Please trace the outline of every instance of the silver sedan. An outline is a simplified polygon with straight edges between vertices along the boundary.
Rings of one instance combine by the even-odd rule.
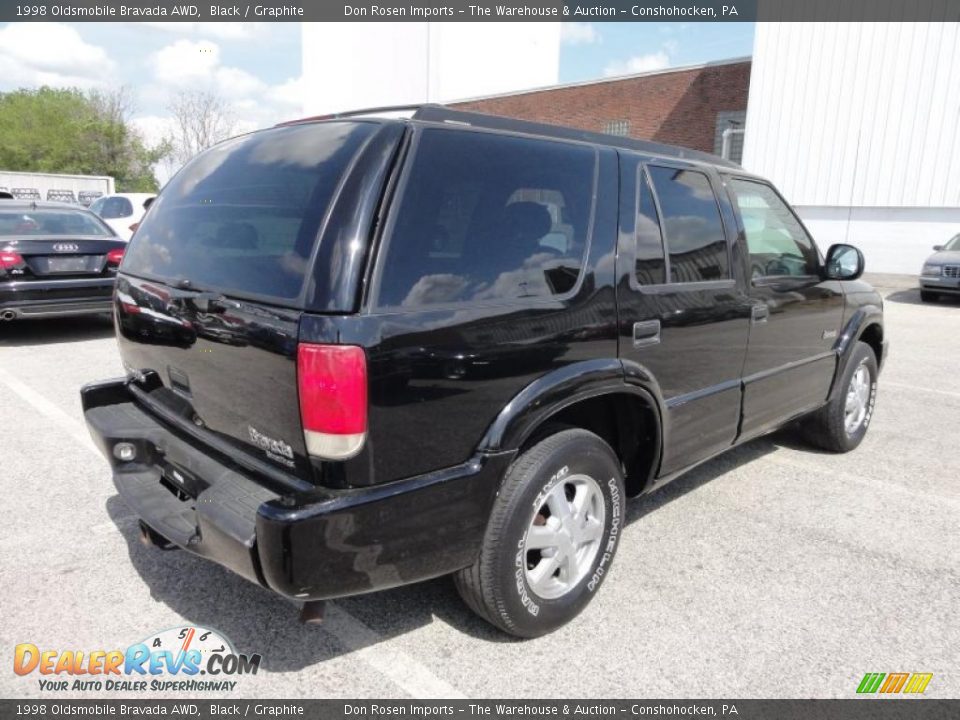
[[[951,295],[960,296],[960,233],[944,245],[937,245],[933,248],[936,252],[924,262],[920,279],[920,291],[921,299],[925,302],[932,302],[938,300],[941,295]]]

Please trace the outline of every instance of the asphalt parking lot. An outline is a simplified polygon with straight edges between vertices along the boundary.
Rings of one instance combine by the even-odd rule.
[[[181,552],[159,552],[138,544],[136,523],[112,489],[106,462],[95,451],[83,425],[77,390],[84,382],[122,374],[111,327],[103,318],[0,325],[0,415],[2,419],[3,523],[0,571],[0,648],[10,658],[15,644],[27,641],[46,648],[120,649],[157,631],[185,624],[219,628],[241,652],[263,654],[261,673],[241,680],[234,697],[852,697],[865,672],[932,672],[927,697],[960,697],[960,364],[960,301],[924,305],[901,278],[881,278],[892,350],[881,380],[874,422],[860,449],[838,457],[809,450],[788,430],[740,447],[680,478],[658,494],[633,502],[613,572],[595,601],[573,624],[551,636],[521,643],[499,634],[467,611],[446,579],[331,604],[323,627],[300,626],[295,606],[211,564]],[[41,696],[36,676],[17,677],[8,666],[0,675],[0,697]]]

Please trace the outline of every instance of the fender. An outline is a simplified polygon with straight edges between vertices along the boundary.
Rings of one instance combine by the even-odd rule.
[[[834,378],[828,398],[828,402],[833,399],[838,391],[838,382],[846,370],[853,348],[869,326],[878,325],[883,331],[883,312],[881,307],[873,304],[859,306],[850,317],[834,345],[833,350],[838,355],[838,360]],[[882,363],[886,355],[885,351],[877,363]]]
[[[648,371],[635,363],[630,363],[629,370],[617,357],[580,362],[558,369],[535,380],[514,396],[491,424],[477,448],[481,452],[497,452],[517,449],[551,415],[582,400],[608,394],[620,393],[639,396],[653,409],[657,424],[656,435],[661,440],[657,449],[658,458],[662,444],[663,403],[659,390]]]

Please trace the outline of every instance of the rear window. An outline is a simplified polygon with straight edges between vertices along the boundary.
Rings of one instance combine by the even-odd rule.
[[[422,133],[382,262],[378,301],[382,307],[417,307],[469,302],[500,302],[561,296],[573,290],[580,274],[590,229],[596,168],[596,151],[586,146],[468,131],[425,129]]]
[[[656,166],[648,166],[649,171],[662,213],[663,228],[669,253],[669,283],[712,281],[730,278],[727,244],[717,202],[707,175],[699,171]]]
[[[344,172],[361,145],[377,126],[370,123],[323,123],[271,129],[226,141],[196,157],[172,179],[149,209],[127,251],[123,265],[124,272],[176,284],[187,279],[194,288],[212,289],[288,300],[300,296],[309,259],[324,216]]]
[[[0,236],[90,236],[113,237],[113,233],[96,218],[83,211],[59,210],[39,210],[8,211],[0,212]]]

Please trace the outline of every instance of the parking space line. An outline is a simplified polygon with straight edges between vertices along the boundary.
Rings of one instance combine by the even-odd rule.
[[[384,643],[380,635],[335,603],[328,603],[323,629],[364,662],[388,678],[396,685],[414,698],[432,698],[465,699],[465,695],[437,676],[425,666],[403,651]]]
[[[856,482],[863,485],[874,486],[882,486],[885,491],[891,491],[905,495],[912,502],[916,502],[920,498],[933,502],[939,505],[946,505],[960,511],[960,500],[948,496],[933,494],[927,491],[919,491],[907,486],[881,479],[819,466],[816,462],[805,461],[800,454],[792,455],[793,451],[789,451],[792,456],[777,457],[784,452],[782,448],[776,453],[758,458],[758,462],[772,464],[793,469],[830,475],[838,479]]]
[[[323,630],[367,665],[387,678],[402,690],[414,698],[466,698],[463,694],[437,676],[424,665],[402,650],[389,646],[381,635],[339,606],[329,602]],[[84,425],[8,371],[0,367],[0,382],[86,449],[101,457],[100,452],[94,444]],[[115,522],[101,523],[93,528],[95,535],[116,531],[135,521],[134,516],[126,516]]]
[[[960,392],[955,392],[951,391],[925,387],[902,383],[892,382],[881,380],[880,387],[887,386],[908,390],[924,392],[957,398],[960,398]]]
[[[102,457],[100,452],[94,444],[86,428],[67,413],[45,397],[0,366],[0,382],[26,402],[42,415],[53,422],[64,432],[86,449],[97,455],[97,457]]]

